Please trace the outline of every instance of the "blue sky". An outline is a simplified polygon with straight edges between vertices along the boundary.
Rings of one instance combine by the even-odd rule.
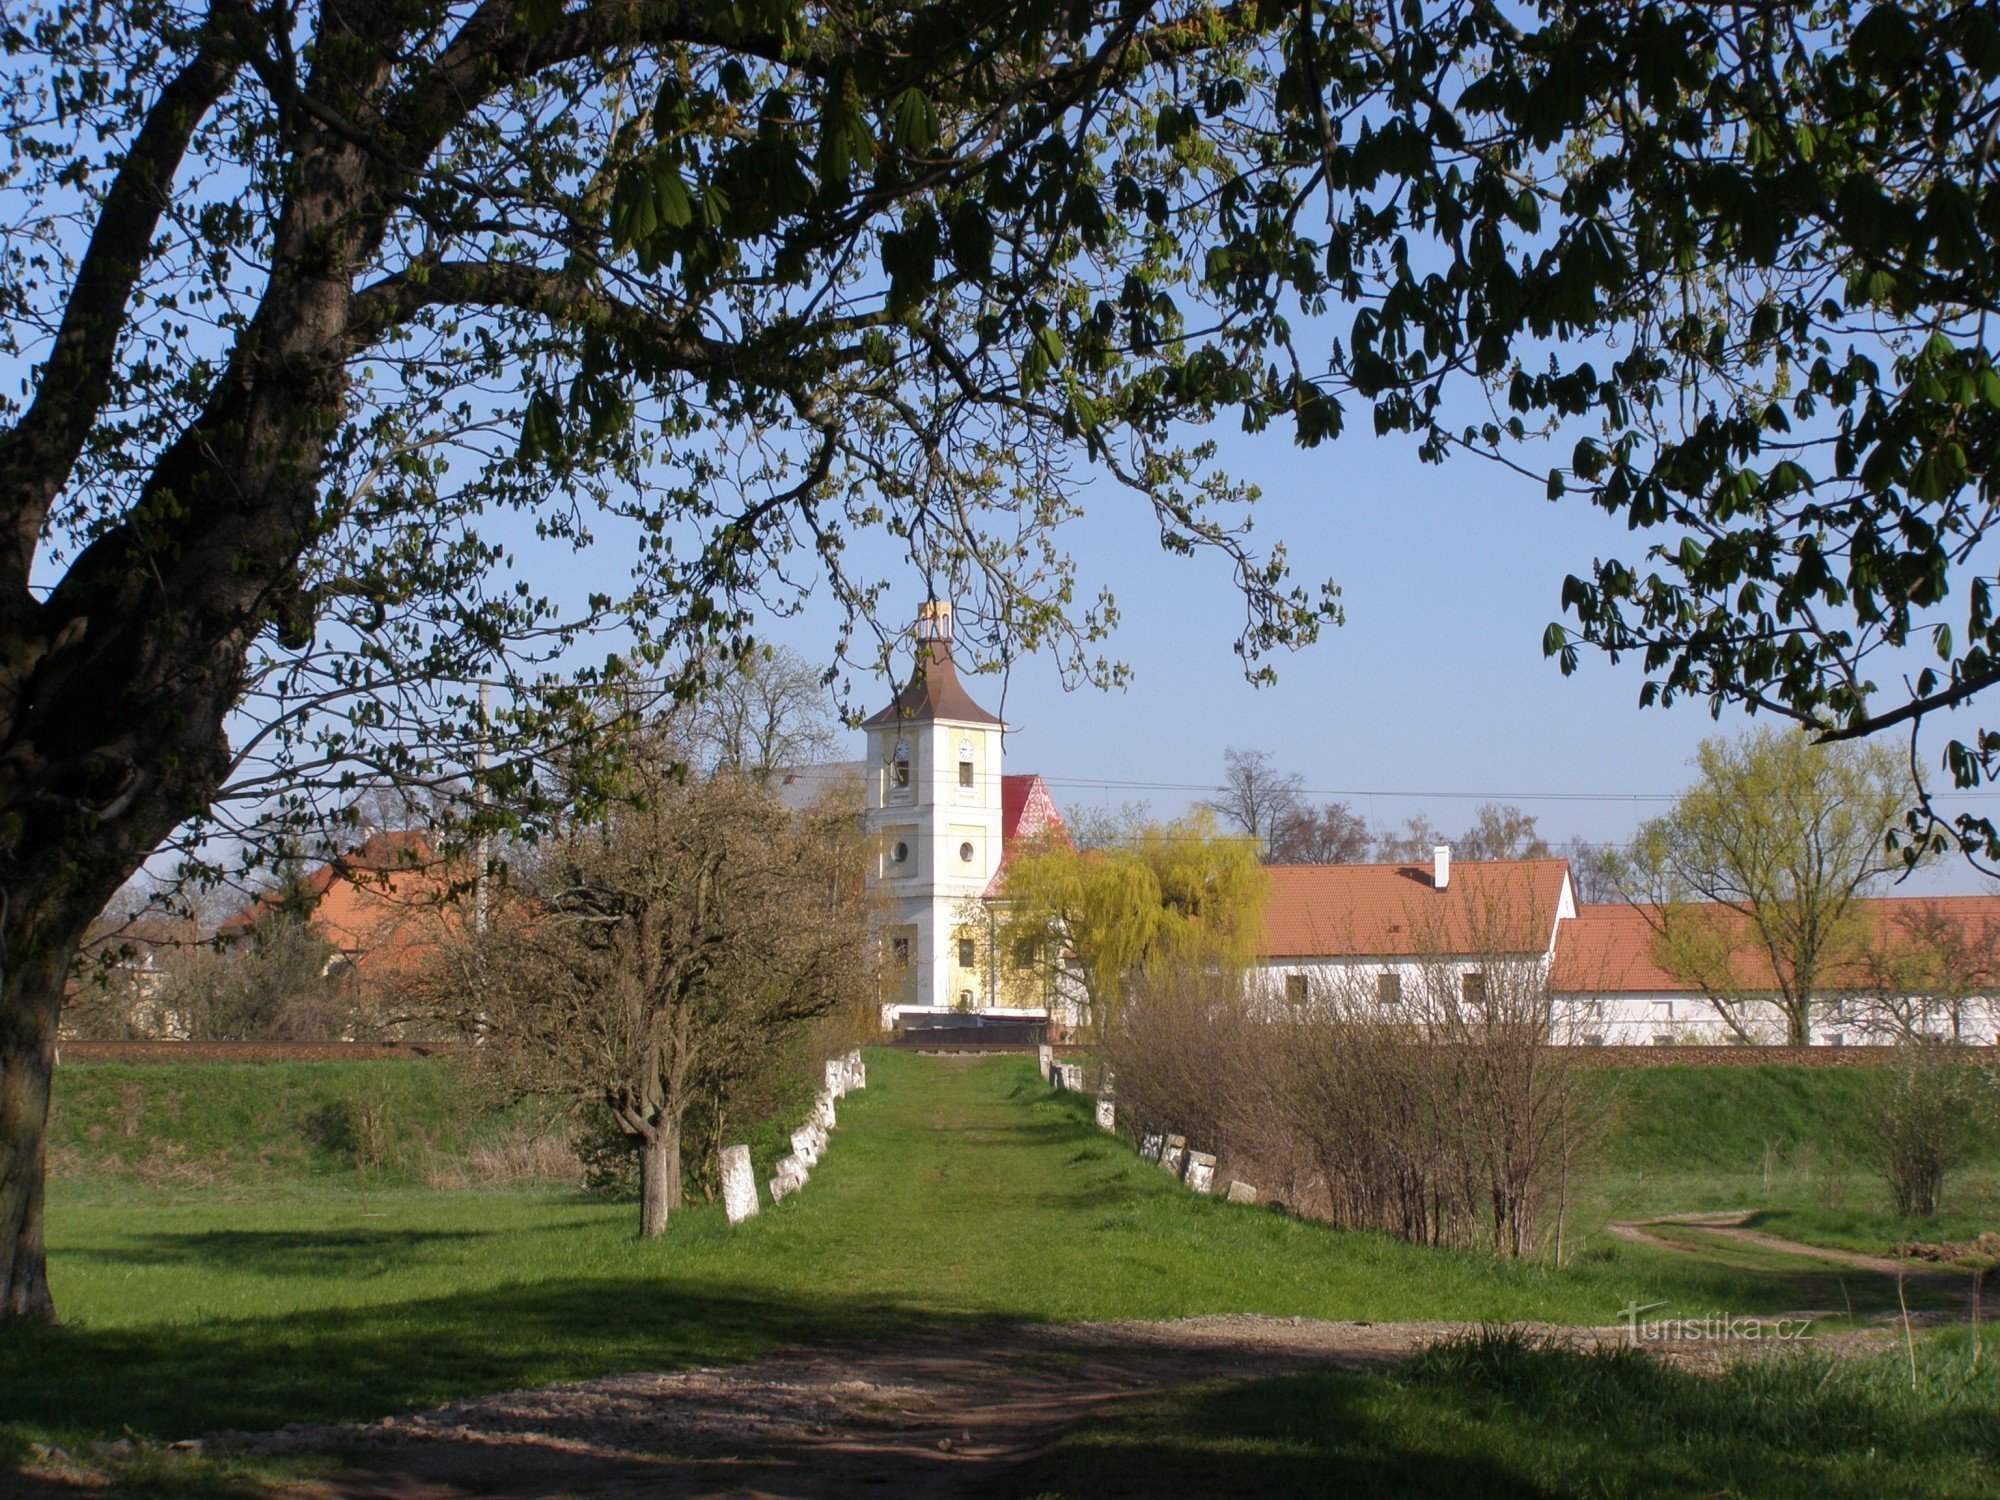
[[[1544,628],[1560,615],[1560,583],[1600,555],[1637,556],[1641,539],[1576,498],[1550,504],[1534,483],[1473,457],[1435,466],[1418,462],[1411,442],[1352,431],[1334,443],[1303,453],[1281,435],[1220,435],[1229,469],[1262,487],[1257,535],[1286,541],[1298,577],[1338,581],[1348,620],[1311,648],[1279,660],[1276,686],[1251,687],[1231,649],[1241,615],[1226,569],[1215,559],[1164,555],[1142,506],[1101,486],[1068,539],[1086,585],[1110,583],[1124,615],[1112,652],[1135,669],[1127,691],[1065,690],[1051,661],[1024,661],[1007,678],[974,679],[974,694],[1009,721],[1008,769],[1044,773],[1062,805],[1148,799],[1159,812],[1177,812],[1219,777],[1226,747],[1266,750],[1314,790],[1345,798],[1373,824],[1396,826],[1419,810],[1448,832],[1466,825],[1479,799],[1512,801],[1535,813],[1547,838],[1620,842],[1689,780],[1688,759],[1703,736],[1737,730],[1747,721],[1732,710],[1718,724],[1702,702],[1640,710],[1641,667],[1590,656],[1569,679],[1540,653]],[[832,650],[832,619],[814,608],[774,628],[773,636],[820,660]],[[1920,877],[1916,890],[1982,890],[1977,874],[1956,861]]]

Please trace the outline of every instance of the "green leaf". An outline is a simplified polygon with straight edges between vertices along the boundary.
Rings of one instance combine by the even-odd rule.
[[[902,92],[894,102],[892,110],[894,140],[900,150],[913,155],[929,152],[938,142],[939,135],[936,117],[929,100],[922,90],[912,86]]]

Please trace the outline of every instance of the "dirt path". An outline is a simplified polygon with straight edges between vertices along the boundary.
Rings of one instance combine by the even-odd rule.
[[[294,1487],[293,1496],[433,1500],[456,1496],[625,1496],[920,1497],[1004,1491],[1009,1474],[1105,1406],[1146,1391],[1224,1377],[1270,1375],[1313,1366],[1358,1369],[1391,1365],[1421,1346],[1466,1329],[1463,1324],[1332,1322],[1210,1316],[1177,1322],[1013,1327],[942,1336],[798,1350],[739,1366],[620,1376],[485,1397],[361,1427],[297,1427],[247,1440],[249,1452],[339,1451],[350,1465],[338,1481]],[[1578,1344],[1613,1340],[1620,1329],[1567,1331]]]
[[[1799,1242],[1746,1227],[1753,1210],[1668,1215],[1647,1220],[1612,1222],[1604,1227],[1614,1237],[1660,1249],[1699,1255],[1701,1247],[1651,1232],[1655,1229],[1670,1226],[1695,1230],[1712,1239],[1795,1256],[1820,1263],[1834,1270],[1856,1270],[1903,1282],[1905,1287],[1937,1292],[1953,1300],[1952,1310],[1912,1311],[1911,1322],[1924,1325],[1972,1317],[1974,1309],[1975,1285],[1969,1273],[1934,1267],[1913,1267],[1909,1261]]]

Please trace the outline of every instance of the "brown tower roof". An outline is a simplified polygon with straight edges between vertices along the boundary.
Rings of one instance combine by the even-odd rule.
[[[947,641],[929,640],[921,645],[917,668],[910,684],[900,691],[890,705],[866,721],[868,727],[937,720],[998,725],[1003,721],[977,704],[959,681]]]

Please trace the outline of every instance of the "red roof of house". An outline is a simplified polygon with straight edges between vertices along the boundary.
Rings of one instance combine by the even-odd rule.
[[[1047,837],[1068,844],[1070,837],[1046,783],[1037,773],[1002,776],[1002,854],[1000,863],[985,892],[988,899],[999,896],[1007,867],[1017,849],[1025,842]]]
[[[383,978],[407,968],[435,944],[461,869],[446,868],[423,830],[406,830],[375,833],[355,849],[313,870],[303,881],[303,893],[311,903],[308,919],[330,945],[348,956],[363,977]],[[267,892],[220,925],[222,934],[243,933],[255,925],[280,898]]]
[[[1701,993],[1700,987],[1665,971],[1656,958],[1656,908],[1640,904],[1580,905],[1576,920],[1564,923],[1558,935],[1551,987],[1564,993]],[[1894,945],[1937,923],[1957,929],[1956,938],[1970,953],[1986,952],[1986,965],[2000,965],[2000,896],[1873,897],[1860,902],[1860,911],[1874,945]],[[1737,953],[1737,979],[1746,989],[1776,988],[1768,954],[1747,934]],[[1873,977],[1855,964],[1833,965],[1824,982],[1832,989],[1865,987]],[[1715,917],[1739,928],[1748,926],[1740,914],[1716,906]]]
[[[1271,866],[1264,952],[1267,958],[1412,956],[1423,953],[1542,952],[1548,947],[1569,872],[1566,859],[1455,862],[1443,890],[1436,889],[1430,862]]]

